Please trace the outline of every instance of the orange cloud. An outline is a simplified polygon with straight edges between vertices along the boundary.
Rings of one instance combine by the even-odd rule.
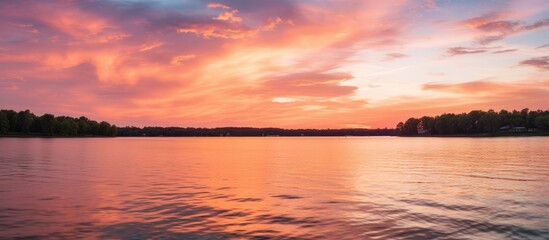
[[[304,72],[269,78],[264,84],[261,92],[267,93],[269,95],[279,97],[306,96],[332,97],[343,96],[352,94],[357,87],[340,85],[343,82],[353,78],[350,74],[344,73],[326,73]]]
[[[454,84],[454,83],[445,84],[443,83],[431,83],[423,84],[422,87],[423,90],[429,90],[446,92],[462,94],[474,94],[490,92],[499,91],[506,90],[504,89],[509,89],[510,85],[495,82],[491,82],[483,80],[474,81]]]
[[[181,64],[186,61],[190,60],[196,57],[196,55],[192,55],[193,54],[189,55],[181,55],[173,57],[170,62],[173,65],[177,65]]]
[[[215,20],[219,20],[233,22],[242,22],[242,18],[236,16],[236,13],[238,13],[238,10],[232,10],[228,11],[224,11],[214,18]]]
[[[141,52],[148,51],[161,46],[165,43],[159,42],[152,42],[154,43],[147,44],[143,44],[139,50]]]
[[[206,7],[211,8],[218,8],[227,9],[231,9],[231,8],[223,4],[217,3],[211,3],[206,5],[208,6]]]

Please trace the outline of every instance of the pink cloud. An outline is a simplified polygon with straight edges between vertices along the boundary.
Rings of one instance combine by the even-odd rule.
[[[534,67],[540,70],[549,70],[549,56],[543,56],[545,57],[541,57],[533,58],[521,61],[519,64],[525,66],[529,66]]]
[[[530,24],[527,24],[520,21],[506,20],[504,18],[510,15],[507,13],[499,12],[495,12],[460,22],[459,25],[469,28],[477,32],[477,39],[480,44],[488,44],[492,42],[506,38],[507,36],[533,30],[544,27],[549,26],[549,18],[542,19]]]
[[[446,56],[454,56],[463,55],[478,54],[487,53],[491,51],[491,53],[496,54],[506,53],[513,52],[517,51],[519,49],[508,49],[498,50],[492,51],[492,49],[499,49],[502,47],[451,47],[453,48],[448,48],[446,52]]]
[[[383,60],[387,61],[391,61],[394,60],[408,57],[408,55],[400,53],[389,53],[385,55],[385,59]]]
[[[496,54],[503,53],[514,52],[518,50],[519,49],[506,49],[502,50],[491,52]]]
[[[488,51],[484,48],[477,48],[459,47],[453,47],[448,49],[447,50],[447,54],[450,56],[462,55],[473,54],[484,53]]]

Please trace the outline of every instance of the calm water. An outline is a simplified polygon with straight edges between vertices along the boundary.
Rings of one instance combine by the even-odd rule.
[[[186,239],[266,238],[299,239],[549,239],[549,138],[538,137],[518,138],[408,138],[382,137],[348,138],[274,138],[97,138],[75,139],[24,139],[0,138],[0,238],[28,237],[33,238]]]

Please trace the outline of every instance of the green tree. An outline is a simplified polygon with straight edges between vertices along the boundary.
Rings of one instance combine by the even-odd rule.
[[[21,111],[17,114],[16,131],[26,133],[30,132],[30,129],[34,119],[34,115],[28,110],[24,110],[26,111]]]
[[[523,127],[524,126],[528,128],[529,123],[530,113],[529,115],[530,112],[528,108],[525,108],[520,111],[520,112],[523,123]]]
[[[537,117],[542,115],[543,112],[540,110],[536,110],[538,111],[530,111],[528,117],[528,122],[527,127],[530,128],[536,128],[536,121]]]
[[[479,110],[475,110],[470,112],[466,115],[469,117],[471,123],[471,127],[470,132],[473,133],[481,133],[482,131],[482,127],[480,121],[481,116],[485,113],[484,112]]]
[[[549,116],[539,116],[541,117],[537,117],[535,123],[536,123],[536,127],[538,130],[545,131],[549,130]]]
[[[111,126],[108,122],[102,121],[99,125],[99,135],[104,136],[111,136]]]
[[[38,117],[28,110],[17,112],[10,110],[0,110],[0,134],[11,132],[31,133],[40,133],[46,136],[54,136],[58,135],[65,136],[92,135],[115,136],[118,130],[116,126],[106,122],[101,122],[101,124],[96,121],[91,120],[83,116],[78,118],[63,116],[56,117],[51,114],[45,114],[39,117]]]
[[[116,125],[112,125],[109,130],[109,136],[116,136],[117,134],[118,129]]]
[[[438,134],[452,134],[456,132],[455,127],[456,129],[457,122],[454,118],[455,114],[443,114],[441,115],[436,117],[434,126]]]
[[[523,115],[522,112],[521,112],[514,110],[510,113],[509,120],[510,125],[515,126],[526,126],[527,121],[526,116]]]
[[[483,132],[488,133],[494,133],[498,131],[500,126],[498,114],[493,111],[494,110],[490,110],[484,114],[483,115],[480,119],[481,125],[482,123]]]
[[[17,112],[16,112],[12,110],[3,110],[5,113],[8,119],[9,123],[9,132],[15,132],[16,130],[17,116]]]
[[[76,122],[72,118],[68,117],[64,117],[58,124],[58,133],[63,136],[76,136],[78,133],[78,126]]]
[[[399,122],[396,127],[396,130],[400,133],[402,133],[402,131],[404,124],[403,122]]]
[[[471,118],[468,114],[464,113],[463,113],[455,116],[456,120],[456,132],[459,133],[468,133],[472,132],[473,124]]]
[[[404,124],[402,130],[402,134],[405,135],[416,135],[418,134],[418,130],[417,128],[420,121],[419,119],[415,118],[409,118]]]
[[[93,121],[93,120],[88,122],[89,128],[89,134],[92,135],[100,135],[99,130],[99,123],[97,121]]]
[[[506,110],[501,110],[498,115],[498,121],[501,126],[512,125],[511,119],[513,114]]]
[[[91,127],[89,123],[89,119],[83,116],[82,116],[77,120],[78,128],[78,133],[81,135],[91,135]]]
[[[56,120],[53,114],[45,114],[44,115],[40,117],[41,133],[46,136],[53,136],[55,133]]]
[[[432,117],[426,116],[422,116],[424,117],[420,118],[420,121],[417,128],[422,130],[427,131],[430,133],[432,133],[436,130],[434,129],[435,119]]]
[[[10,129],[9,120],[5,111],[1,110],[3,111],[0,111],[0,134],[4,134],[8,133]]]

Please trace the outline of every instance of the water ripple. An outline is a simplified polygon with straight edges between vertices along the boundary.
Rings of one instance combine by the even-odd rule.
[[[310,239],[549,239],[549,188],[549,170],[545,151],[549,138],[511,139],[478,139],[346,138],[344,142],[337,138],[242,138],[138,139],[58,139],[49,142],[46,157],[40,139],[0,139],[0,239]],[[516,148],[525,144],[529,148]]]

